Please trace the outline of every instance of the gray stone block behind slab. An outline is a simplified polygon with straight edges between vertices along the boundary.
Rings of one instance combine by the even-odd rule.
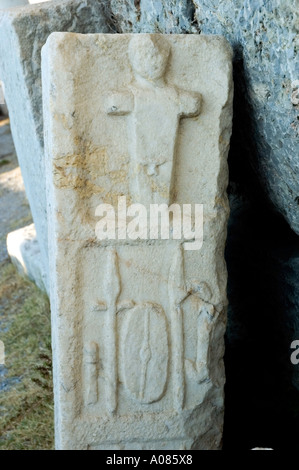
[[[114,32],[110,13],[107,9],[107,2],[88,0],[67,0],[22,7],[0,12],[0,75],[5,87],[5,94],[10,116],[12,133],[22,173],[36,228],[43,264],[48,271],[47,248],[47,227],[45,181],[43,137],[41,74],[41,49],[50,34],[55,31],[63,31],[83,33],[106,32]]]

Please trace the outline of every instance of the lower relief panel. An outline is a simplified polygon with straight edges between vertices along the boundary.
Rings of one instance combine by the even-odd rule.
[[[194,279],[188,279],[188,267],[184,261],[184,251],[180,244],[171,243],[167,245],[137,246],[125,246],[81,249],[82,285],[90,287],[77,295],[82,297],[82,380],[77,388],[81,411],[76,428],[85,429],[82,436],[90,449],[190,449],[195,436],[189,436],[185,423],[206,399],[213,385],[209,376],[210,345],[218,315],[214,307],[197,296]],[[207,423],[198,424],[199,432],[206,432]]]

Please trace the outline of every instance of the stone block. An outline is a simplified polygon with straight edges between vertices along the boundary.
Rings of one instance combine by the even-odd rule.
[[[227,161],[232,119],[232,83],[231,50],[225,39],[215,36],[185,35],[133,35],[52,33],[42,51],[43,91],[49,233],[50,281],[54,369],[56,448],[61,449],[217,449],[221,446],[223,419],[223,389],[225,380],[223,362],[226,315],[226,269],[224,259],[228,205],[226,191],[228,178]],[[165,218],[170,224],[169,237],[164,234],[153,235],[157,226],[162,230],[162,221],[152,224],[152,211],[158,207],[166,208]],[[174,208],[185,214],[183,234],[174,223],[181,220]],[[203,217],[202,232],[195,230],[203,207]],[[173,211],[173,220],[169,222],[170,204]]]

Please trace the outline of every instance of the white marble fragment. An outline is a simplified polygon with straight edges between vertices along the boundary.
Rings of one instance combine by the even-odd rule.
[[[215,36],[185,35],[87,35],[55,33],[50,36],[42,53],[43,90],[49,235],[50,278],[55,390],[56,446],[61,449],[219,449],[222,439],[224,370],[223,364],[226,296],[226,271],[224,256],[228,210],[226,191],[228,175],[227,160],[232,118],[232,84],[231,49],[223,38]],[[180,208],[197,204],[203,208],[203,242],[199,249],[187,249],[187,231],[179,238],[146,238],[147,216],[153,204],[175,205]],[[114,237],[99,238],[104,206],[108,226],[117,228]],[[139,236],[133,237],[134,210],[139,211]],[[120,203],[128,207],[119,214]]]
[[[22,276],[26,277],[35,282],[38,287],[43,291],[47,291],[47,274],[44,270],[44,266],[42,262],[42,258],[38,242],[36,236],[36,232],[34,224],[31,224],[27,226],[9,233],[7,236],[7,250],[12,262],[16,267],[18,271]]]

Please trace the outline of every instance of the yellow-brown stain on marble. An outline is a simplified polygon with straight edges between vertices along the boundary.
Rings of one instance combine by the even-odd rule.
[[[85,141],[79,136],[74,137],[74,144],[78,151],[75,153],[56,157],[53,163],[54,183],[57,188],[74,190],[77,198],[81,201],[78,204],[78,209],[82,223],[95,223],[96,219],[93,213],[89,213],[86,204],[82,204],[82,201],[90,200],[94,195],[101,195],[99,199],[99,203],[110,204],[117,209],[119,197],[124,196],[123,192],[111,189],[115,186],[126,185],[128,181],[128,165],[127,158],[124,157],[120,163],[120,169],[109,171],[107,151],[105,147],[97,147],[92,144]],[[108,177],[110,181],[110,188],[104,188],[97,183],[98,178],[104,176]],[[127,194],[127,204],[131,204],[131,198]]]
[[[57,188],[74,190],[76,196],[79,200],[78,205],[78,210],[82,223],[94,223],[95,219],[94,214],[87,209],[88,205],[81,202],[90,200],[93,196],[97,195],[104,194],[105,189],[96,183],[97,178],[107,174],[108,170],[108,159],[106,149],[97,147],[87,143],[78,138],[77,143],[80,150],[78,153],[69,154],[55,159],[53,163],[54,184]]]

